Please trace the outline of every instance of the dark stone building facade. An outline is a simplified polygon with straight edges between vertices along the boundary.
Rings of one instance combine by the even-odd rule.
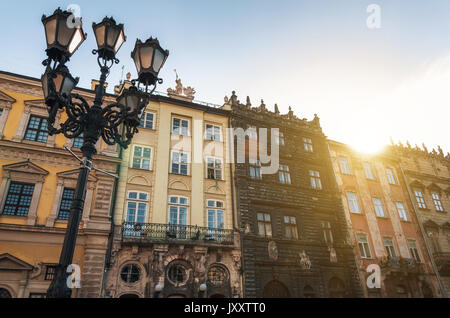
[[[280,114],[275,104],[275,112],[268,111],[262,101],[260,107],[252,107],[248,97],[246,105],[240,103],[233,91],[231,98],[225,100],[232,110],[232,127],[246,130],[250,127],[263,128],[279,128],[279,163],[281,168],[277,173],[260,175],[260,169],[257,163],[250,166],[248,158],[248,147],[251,137],[246,139],[246,163],[238,163],[236,158],[237,148],[236,139],[234,145],[235,166],[234,173],[238,217],[242,238],[242,262],[244,297],[363,297],[361,283],[357,272],[354,253],[348,242],[348,234],[344,213],[330,159],[328,147],[317,116],[311,121],[297,118],[291,110],[285,115]],[[317,189],[312,188],[313,182]]]

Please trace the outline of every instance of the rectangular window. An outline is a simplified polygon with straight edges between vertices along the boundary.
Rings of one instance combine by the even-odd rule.
[[[285,233],[285,237],[288,239],[298,239],[298,230],[296,221],[296,217],[290,216],[284,216]]]
[[[185,136],[189,136],[189,121],[187,120],[177,118],[173,118],[172,125],[172,134],[182,135]]]
[[[174,151],[173,150],[172,154],[171,173],[184,175],[188,175],[188,155],[189,154],[180,152]]]
[[[439,194],[437,193],[432,193],[432,198],[437,212],[438,211],[442,211],[440,212],[444,211],[440,198]]]
[[[79,136],[74,138],[73,141],[72,147],[75,148],[81,148],[83,144],[84,141],[83,134],[82,132]]]
[[[371,254],[370,247],[368,242],[367,235],[363,234],[357,234],[357,239],[361,258],[371,258]]]
[[[214,158],[210,157],[212,158],[207,158],[207,178],[210,179],[218,180],[222,180],[222,159],[218,158]]]
[[[188,199],[184,197],[175,196],[171,196],[169,199],[169,224],[178,225],[186,225],[187,223],[188,203]]]
[[[357,196],[356,194],[351,192],[347,192],[347,198],[350,212],[355,213],[361,213],[358,202]]]
[[[64,187],[62,196],[59,210],[58,214],[57,219],[65,220],[69,220],[70,211],[74,195],[75,190],[73,189],[65,188]]]
[[[348,158],[344,157],[339,157],[339,160],[341,171],[344,174],[351,174],[351,171],[349,163]]]
[[[41,142],[45,143],[47,142],[48,134],[47,119],[45,118],[38,117],[34,116],[30,116],[30,117],[24,138],[26,140]]]
[[[29,209],[31,202],[34,189],[34,185],[32,184],[21,183],[15,182],[11,182],[5,202],[3,210],[3,214],[7,215],[26,216],[28,215]]]
[[[208,124],[206,124],[205,131],[205,140],[217,141],[220,142],[221,140],[221,127],[219,126]]]
[[[372,198],[372,199],[376,214],[379,217],[386,217],[384,210],[383,205],[381,200],[377,198]]]
[[[309,138],[305,138],[305,137],[303,138],[304,150],[307,152],[313,152],[313,147],[312,140]]]
[[[57,265],[46,265],[46,272],[45,270],[44,280],[50,281],[53,280],[54,276],[56,272]]]
[[[266,213],[257,213],[258,232],[260,236],[268,237],[272,237],[272,227],[271,218],[270,214]]]
[[[419,190],[414,190],[415,195],[418,206],[420,208],[426,209],[426,205],[424,200],[423,193]]]
[[[400,219],[404,221],[408,221],[407,214],[404,206],[402,202],[396,202],[396,204]]]
[[[375,180],[375,176],[374,176],[371,164],[367,162],[363,163],[363,164],[365,175],[367,179]]]
[[[283,146],[285,145],[284,133],[283,132],[279,132],[278,137],[276,140],[276,142],[280,147],[280,145]]]
[[[129,191],[127,199],[128,199],[127,204],[126,222],[133,223],[145,223],[146,216],[148,204],[148,193],[135,191]]]
[[[310,170],[309,173],[310,177],[311,187],[314,189],[320,190],[322,189],[322,185],[320,177],[320,173],[317,171]]]
[[[139,127],[143,128],[152,129],[153,129],[154,125],[154,114],[149,112],[144,112],[144,113],[141,118]]]
[[[211,200],[207,200],[207,212],[208,224],[208,228],[213,229],[224,229],[224,206],[222,201]]]
[[[333,237],[331,223],[328,221],[321,221],[321,226],[323,234],[324,240],[324,242],[330,245],[333,244]]]
[[[383,242],[388,256],[391,258],[397,257],[396,256],[396,254],[392,238],[383,238]]]
[[[287,165],[279,165],[279,182],[283,183],[284,184],[291,184],[291,179],[290,175],[289,168]]]
[[[396,184],[396,180],[393,170],[389,168],[386,169],[386,173],[388,180],[388,182],[391,184]]]
[[[260,173],[261,167],[261,165],[259,160],[254,163],[250,163],[249,165],[250,173],[250,177],[253,179],[262,179],[261,172]]]
[[[138,146],[134,146],[134,148],[132,160],[132,168],[150,170],[150,166],[152,149],[147,147]]]
[[[410,250],[411,255],[418,264],[419,262],[420,264],[421,260],[416,243],[414,240],[408,240],[408,246]]]

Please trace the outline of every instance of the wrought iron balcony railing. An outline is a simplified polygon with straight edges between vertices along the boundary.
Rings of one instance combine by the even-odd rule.
[[[125,240],[153,242],[169,242],[174,241],[209,244],[234,245],[234,239],[233,230],[214,228],[202,227],[190,225],[164,224],[148,223],[124,222],[122,226],[122,239]]]
[[[389,257],[385,257],[380,259],[379,263],[382,268],[387,268],[393,270],[401,270],[411,272],[420,272],[422,269],[422,264],[417,262],[416,261],[416,260],[411,258]]]

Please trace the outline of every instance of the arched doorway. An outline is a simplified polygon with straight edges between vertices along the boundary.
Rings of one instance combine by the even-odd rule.
[[[171,295],[170,295],[166,298],[186,298],[186,296],[182,294],[173,294]]]
[[[119,297],[120,298],[139,298],[139,296],[135,294],[124,294]]]
[[[304,298],[315,298],[316,296],[314,290],[311,286],[307,285],[304,288]]]
[[[288,298],[291,296],[290,295],[289,291],[285,285],[280,282],[276,280],[273,280],[266,284],[264,288],[263,295],[264,298]]]
[[[328,284],[330,296],[332,298],[341,298],[345,297],[345,286],[344,282],[340,279],[336,277],[332,277],[329,282],[329,286]]]
[[[422,289],[422,293],[424,298],[433,298],[434,296],[432,291],[428,284],[424,283],[423,282],[421,289]]]
[[[0,298],[12,298],[12,297],[8,290],[4,289],[5,288],[0,288]]]

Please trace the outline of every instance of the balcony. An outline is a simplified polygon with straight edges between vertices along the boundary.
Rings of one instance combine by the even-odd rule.
[[[421,263],[417,263],[414,259],[409,258],[391,257],[386,257],[380,259],[379,263],[382,269],[383,268],[384,268],[395,271],[401,271],[413,273],[418,273],[422,271],[423,270],[422,265]]]
[[[433,255],[435,262],[440,274],[443,276],[450,276],[450,253],[445,253],[439,252],[441,253],[434,253]]]
[[[233,246],[234,242],[234,237],[233,230],[203,227],[188,225],[162,224],[150,223],[144,223],[124,222],[122,228],[122,242],[141,243],[167,243],[190,244],[208,245]]]

